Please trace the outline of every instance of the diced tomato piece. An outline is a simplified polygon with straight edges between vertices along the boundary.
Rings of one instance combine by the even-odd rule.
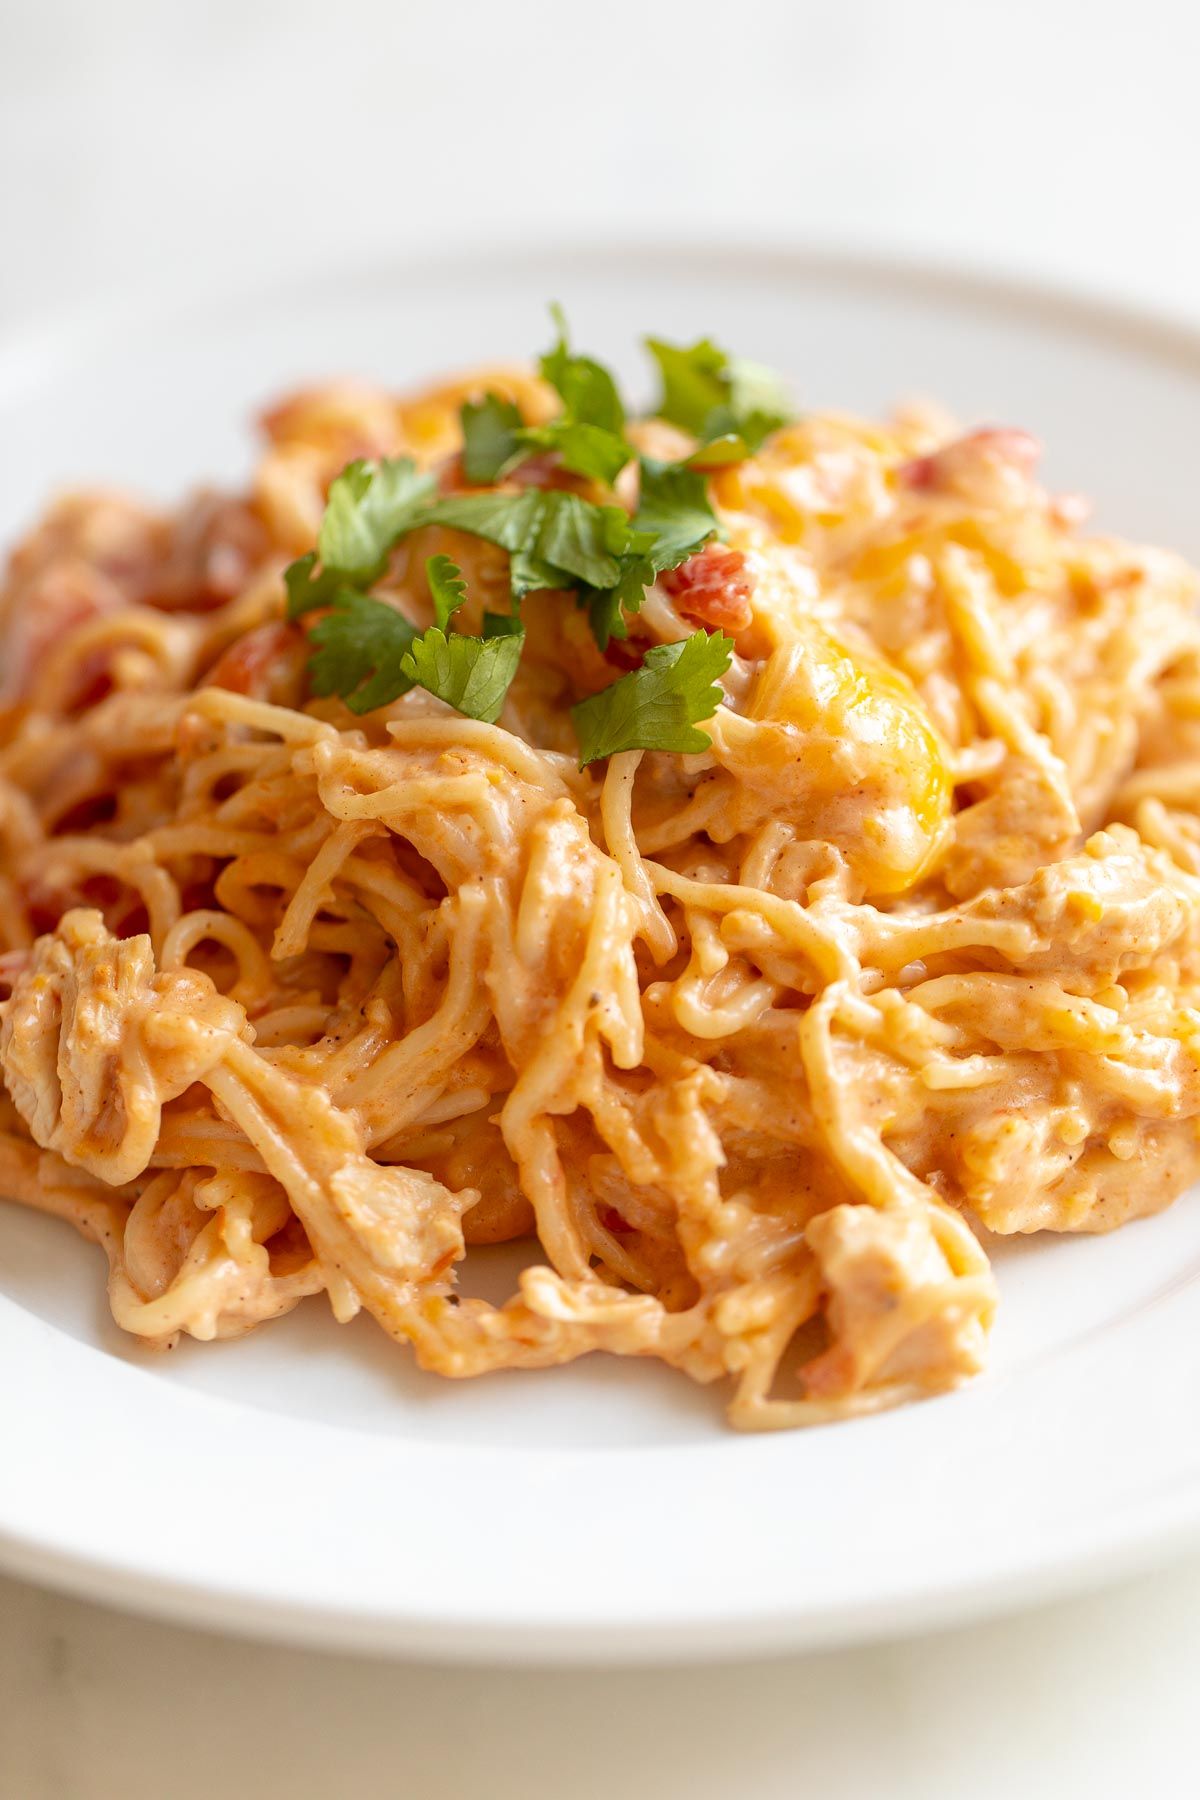
[[[738,632],[751,622],[750,599],[753,589],[744,554],[717,542],[706,546],[677,567],[662,574],[659,580],[683,616],[707,628]]]
[[[614,1207],[609,1206],[602,1209],[598,1215],[600,1224],[612,1234],[618,1236],[631,1235],[635,1230]]]
[[[267,699],[277,692],[280,684],[293,676],[302,653],[307,654],[307,640],[297,626],[277,620],[245,633],[227,648],[203,678],[204,685],[218,687],[258,699]]]
[[[606,661],[623,672],[632,671],[641,665],[647,645],[644,641],[611,637],[603,652]]]

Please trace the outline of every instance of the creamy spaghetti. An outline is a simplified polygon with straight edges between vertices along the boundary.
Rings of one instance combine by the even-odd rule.
[[[1035,443],[1018,430],[958,431],[928,411],[880,425],[805,416],[693,461],[716,527],[680,561],[652,570],[604,640],[578,590],[512,582],[518,552],[446,521],[447,496],[568,494],[636,522],[647,469],[685,469],[698,436],[660,418],[618,425],[635,453],[607,483],[572,466],[553,385],[523,370],[490,369],[406,398],[340,385],[299,393],[266,416],[266,449],[249,493],[200,496],[171,514],[101,491],[62,498],[12,554],[0,613],[0,1193],[68,1220],[105,1251],[114,1319],[151,1346],[238,1335],[321,1295],[340,1321],[362,1309],[442,1376],[560,1364],[592,1351],[660,1358],[699,1382],[727,1381],[734,1425],[789,1426],[865,1412],[957,1385],[982,1367],[996,1292],[981,1234],[1107,1230],[1168,1204],[1200,1161],[1200,649],[1196,577],[1174,556],[1083,533],[1083,508],[1038,486]],[[287,618],[283,575],[319,543],[334,478],[351,462],[369,471],[400,458],[427,483],[368,586],[419,648],[435,617],[431,563],[452,559],[465,638],[488,643],[484,613],[524,628],[496,718],[468,717],[415,681],[378,706],[314,678],[314,643],[347,602],[328,585]],[[570,709],[653,663],[654,649],[731,639],[717,707],[697,723],[702,749],[624,748],[582,763]],[[511,1299],[497,1307],[458,1291],[472,1247],[522,1237],[536,1245]],[[485,396],[521,452],[489,482],[468,481],[459,420]]]

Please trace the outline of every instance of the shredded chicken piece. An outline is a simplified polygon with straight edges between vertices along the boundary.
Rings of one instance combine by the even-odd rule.
[[[0,1026],[0,1054],[10,1095],[35,1141],[115,1186],[129,1181],[147,1169],[158,1138],[163,1105],[182,1093],[221,1057],[227,1037],[242,1025],[242,1009],[219,993],[205,975],[186,970],[166,977],[156,974],[149,939],[114,940],[97,913],[77,910],[67,913],[54,934],[40,939],[26,969],[17,977]]]

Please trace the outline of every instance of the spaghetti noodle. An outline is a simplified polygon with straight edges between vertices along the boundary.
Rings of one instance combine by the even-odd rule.
[[[67,1219],[105,1250],[114,1318],[150,1345],[238,1335],[321,1293],[341,1321],[365,1309],[429,1369],[450,1377],[562,1363],[591,1351],[659,1357],[702,1383],[729,1377],[734,1425],[791,1426],[869,1411],[956,1385],[982,1367],[996,1291],[979,1232],[1103,1231],[1167,1204],[1200,1166],[1200,648],[1194,575],[1175,557],[1080,533],[1080,508],[1039,488],[1031,439],[911,413],[882,428],[831,415],[786,424],[706,478],[723,537],[656,575],[628,629],[602,650],[572,595],[535,588],[523,600],[524,652],[496,723],[463,717],[419,685],[360,715],[310,686],[313,617],[285,618],[282,569],[316,543],[331,482],[350,459],[406,456],[464,492],[458,408],[488,390],[536,428],[555,415],[552,390],[521,370],[489,370],[405,399],[339,386],[299,394],[266,417],[267,450],[248,495],[202,496],[170,515],[103,492],[62,499],[13,554],[0,612],[0,1193]],[[569,712],[657,644],[681,643],[698,629],[728,631],[735,649],[702,751],[622,750],[581,770]],[[436,521],[397,541],[376,592],[420,631],[432,621],[428,558],[449,553],[465,578],[464,621],[508,603],[509,553]],[[459,1293],[455,1277],[470,1246],[535,1236],[540,1252],[501,1307]],[[495,491],[598,491],[551,450],[498,477]],[[629,429],[645,455],[687,457],[696,438],[651,420]],[[614,499],[635,506],[631,469]]]

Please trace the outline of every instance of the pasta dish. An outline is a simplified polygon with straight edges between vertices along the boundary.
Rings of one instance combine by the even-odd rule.
[[[169,512],[97,489],[60,498],[12,553],[0,605],[0,1195],[66,1219],[105,1252],[113,1318],[149,1346],[237,1336],[321,1295],[341,1322],[362,1311],[444,1377],[557,1365],[594,1351],[659,1358],[700,1383],[724,1381],[734,1426],[788,1427],[856,1415],[957,1386],[982,1368],[996,1301],[989,1235],[1109,1230],[1168,1204],[1200,1170],[1200,652],[1196,577],[1179,557],[1085,532],[1086,507],[1038,484],[1036,442],[1016,428],[959,429],[928,406],[879,424],[792,412],[774,377],[712,344],[649,343],[661,391],[651,414],[634,416],[604,365],[574,351],[559,314],[556,341],[534,368],[489,367],[403,397],[343,383],[298,392],[264,416],[265,452],[247,492],[204,492]],[[526,1238],[532,1254],[502,1306],[470,1292],[477,1247]]]

